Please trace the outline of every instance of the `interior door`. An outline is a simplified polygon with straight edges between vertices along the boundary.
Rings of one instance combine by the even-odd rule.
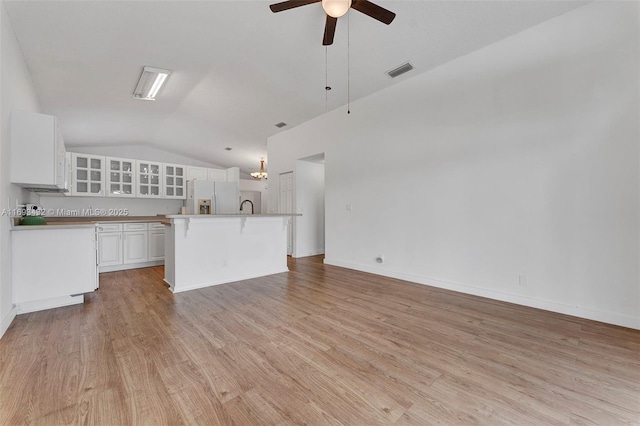
[[[294,213],[293,208],[293,172],[281,173],[279,179],[279,213]],[[292,256],[293,250],[293,222],[292,217],[289,217],[287,231],[287,254]]]

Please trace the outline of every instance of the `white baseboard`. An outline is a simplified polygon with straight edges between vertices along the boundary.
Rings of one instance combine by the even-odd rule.
[[[67,306],[84,303],[84,293],[79,295],[58,297],[56,298],[25,302],[16,304],[17,310],[17,314],[22,314],[32,312]]]
[[[109,266],[105,266],[99,267],[99,273],[135,269],[155,266],[164,265],[164,260],[159,260],[157,261],[153,261],[145,262],[130,264],[122,264]]]
[[[313,250],[303,255],[299,255],[295,254],[291,256],[294,258],[300,258],[314,256],[324,254],[324,249],[320,248]]]
[[[287,267],[283,269],[275,269],[271,271],[262,272],[257,274],[251,274],[243,276],[234,277],[232,282],[227,279],[216,281],[208,282],[191,285],[184,287],[180,287],[180,289],[176,291],[173,284],[168,282],[166,279],[164,281],[170,286],[170,290],[174,293],[178,293],[217,285],[224,284],[229,284],[235,282],[247,280],[280,273],[287,272],[289,271]]]
[[[429,278],[385,269],[373,266],[363,265],[332,259],[325,257],[324,262],[326,264],[360,271],[440,288],[520,305],[577,317],[640,330],[640,319],[616,313],[566,304],[558,302],[518,295],[472,286],[444,281]]]
[[[3,336],[13,321],[17,314],[17,309],[15,305],[14,304],[5,317],[4,317],[0,323],[0,338]]]

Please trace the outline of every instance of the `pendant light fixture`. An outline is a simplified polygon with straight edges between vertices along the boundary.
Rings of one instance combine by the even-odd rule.
[[[264,179],[267,180],[268,176],[267,172],[265,171],[264,164],[264,159],[260,159],[260,168],[258,172],[252,172],[251,175],[254,179],[260,180]]]
[[[353,0],[322,0],[322,6],[326,14],[334,18],[339,18],[346,14],[351,6]]]

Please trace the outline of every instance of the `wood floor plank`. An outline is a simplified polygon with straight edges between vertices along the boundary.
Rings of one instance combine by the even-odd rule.
[[[254,389],[253,389],[241,395],[239,395],[225,403],[224,407],[231,421],[224,424],[249,425],[255,425],[259,424],[266,425],[280,425],[292,423],[282,416],[275,407],[266,400]]]
[[[176,294],[172,294],[163,281],[163,267],[157,267],[101,274],[99,290],[86,296],[85,304],[17,316],[0,343],[0,424],[103,424],[286,425],[293,424],[328,425],[522,424],[601,425],[640,424],[640,332],[586,320],[326,265],[319,256],[301,259],[289,259],[290,272]]]

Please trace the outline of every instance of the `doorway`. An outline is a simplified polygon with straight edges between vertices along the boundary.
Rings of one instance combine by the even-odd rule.
[[[293,175],[294,177],[293,171],[281,173],[279,177],[279,207],[278,211],[282,213],[295,213],[294,208]],[[294,221],[289,216],[287,230],[287,255],[292,256],[293,252],[293,239],[294,231],[293,233]]]
[[[317,255],[325,253],[325,175],[324,152],[296,160],[294,170],[295,174],[294,199],[295,212],[302,214],[293,218],[294,227],[292,257],[296,258]]]

